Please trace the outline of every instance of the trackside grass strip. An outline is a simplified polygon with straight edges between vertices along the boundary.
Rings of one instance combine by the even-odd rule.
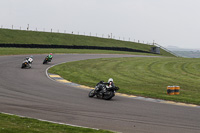
[[[67,53],[88,54],[88,53],[91,54],[125,54],[142,55],[146,55],[157,56],[161,56],[158,54],[145,53],[133,52],[116,51],[108,50],[95,50],[79,49],[59,49],[43,48],[45,49],[41,48],[42,49],[38,48],[0,48],[0,55],[15,55],[30,54],[28,55],[33,54],[45,54],[54,53],[52,54],[59,53]]]
[[[64,125],[58,124],[54,124],[49,122],[45,122],[34,119],[26,118],[22,118],[17,116],[4,114],[0,113],[0,133],[111,133],[110,131],[100,130],[96,130],[85,128],[75,127]]]
[[[119,92],[123,93],[155,98],[175,101],[195,104],[200,105],[200,83],[199,85],[200,77],[200,59],[173,58],[160,58],[140,57],[134,58],[124,58],[96,59],[79,61],[67,63],[55,66],[48,71],[51,73],[58,74],[64,78],[73,82],[88,86],[93,87],[101,80],[107,81],[111,77],[113,78],[116,85],[120,87]],[[176,85],[180,86],[180,95],[167,95],[167,86],[171,86]]]

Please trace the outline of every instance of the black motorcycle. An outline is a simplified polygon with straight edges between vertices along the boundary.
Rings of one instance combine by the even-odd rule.
[[[96,85],[95,88],[96,89],[91,90],[88,95],[89,97],[93,97],[96,96],[97,98],[101,98],[107,100],[113,99],[111,98],[115,96],[115,92],[120,89],[117,87],[107,88],[106,85],[107,87],[108,83],[103,83],[102,81]]]
[[[47,56],[47,58],[46,56],[43,62],[43,64],[48,64],[46,63],[51,62],[52,59]]]
[[[21,65],[22,70],[24,68],[31,68],[31,64],[26,60],[22,62],[22,67]]]

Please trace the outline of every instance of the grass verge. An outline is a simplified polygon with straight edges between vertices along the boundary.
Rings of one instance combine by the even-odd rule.
[[[33,54],[43,54],[54,53],[52,54],[57,53],[74,53],[89,54],[87,53],[92,54],[127,54],[140,55],[144,55],[159,56],[158,54],[141,53],[137,52],[131,52],[117,51],[101,50],[95,50],[79,49],[55,49],[47,48],[43,49],[35,48],[0,48],[0,55],[15,55],[30,54],[28,55]]]
[[[154,46],[150,45],[139,43],[127,41],[123,41],[112,39],[88,36],[80,35],[68,34],[60,33],[40,32],[32,31],[14,30],[4,29],[0,29],[0,43],[11,44],[35,44],[62,45],[66,45],[70,46],[74,45],[79,46],[91,46],[110,47],[122,47],[140,50],[146,51],[150,51],[151,47],[153,47]],[[169,53],[161,49],[161,56],[174,56]]]
[[[0,113],[0,133],[111,133],[110,131],[102,130],[97,130],[86,128],[75,127],[64,125],[41,121],[34,119],[18,117],[18,116],[4,114]]]
[[[169,100],[200,105],[200,86],[199,82],[200,78],[200,59],[173,58],[151,58],[140,57],[136,58],[123,58],[101,59],[96,59],[79,61],[62,64],[58,65],[54,67],[49,70],[50,73],[58,74],[64,78],[70,81],[84,85],[94,87],[96,83],[102,80],[107,81],[108,78],[112,77],[117,86],[121,88],[119,92],[128,94],[132,94],[140,96]],[[166,94],[167,86],[171,86],[176,85],[181,86],[180,95],[174,95],[170,96]]]

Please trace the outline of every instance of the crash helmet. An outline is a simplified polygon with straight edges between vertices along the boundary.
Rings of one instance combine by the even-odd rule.
[[[114,79],[110,78],[108,79],[108,83],[113,82],[113,80]]]
[[[52,53],[48,54],[52,56],[53,54]]]
[[[33,59],[33,56],[32,55],[29,57]]]

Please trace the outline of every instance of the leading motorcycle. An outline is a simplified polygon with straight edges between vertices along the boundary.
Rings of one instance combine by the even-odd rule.
[[[43,64],[48,64],[46,63],[51,62],[52,58],[49,58],[48,56],[46,57],[45,58],[43,62]]]
[[[88,95],[91,99],[92,97],[96,96],[97,98],[101,98],[107,100],[113,99],[111,98],[115,96],[115,92],[120,89],[118,88],[120,87],[113,87],[111,88],[107,87],[108,83],[105,83],[102,82],[98,83],[95,87],[95,89],[91,90]]]

